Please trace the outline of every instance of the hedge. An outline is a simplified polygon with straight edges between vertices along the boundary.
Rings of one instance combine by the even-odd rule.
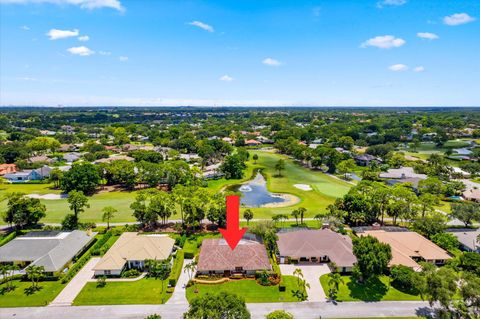
[[[92,248],[91,253],[93,256],[97,256],[102,254],[103,247],[106,242],[111,238],[113,234],[111,230],[105,233],[100,240],[98,240]]]
[[[14,239],[17,235],[17,233],[18,232],[14,231],[12,232],[0,240],[0,246],[2,246],[6,244],[10,241]]]
[[[184,258],[187,259],[193,259],[194,257],[194,253],[191,251],[185,251],[184,254]]]
[[[175,286],[181,274],[182,269],[184,260],[184,253],[182,250],[178,250],[175,257],[171,271],[169,278],[169,285],[171,286]]]

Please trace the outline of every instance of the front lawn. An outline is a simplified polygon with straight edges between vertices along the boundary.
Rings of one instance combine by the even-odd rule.
[[[162,281],[151,278],[144,278],[137,281],[123,282],[107,282],[104,287],[97,287],[97,282],[88,282],[77,296],[72,304],[76,305],[108,305],[131,304],[160,304],[164,303],[170,298],[171,294],[166,293],[168,280]]]
[[[368,284],[362,285],[357,283],[349,276],[342,276],[344,283],[340,285],[337,301],[398,301],[417,300],[421,300],[420,295],[412,295],[401,291],[393,287],[389,283],[389,277],[385,276],[381,276],[380,279]],[[328,293],[328,274],[327,274],[320,277],[321,284],[326,294]]]
[[[12,291],[6,292],[2,289],[6,288],[6,284],[0,285],[0,307],[21,307],[44,306],[51,302],[60,292],[65,286],[58,281],[45,281],[39,283],[40,290],[30,294],[29,291],[29,287],[31,287],[31,282],[27,281],[13,280],[13,284],[16,288]]]
[[[295,302],[299,301],[298,298],[293,295],[292,290],[294,291],[299,289],[296,278],[292,276],[282,276],[283,282],[286,288],[284,292],[279,292],[279,286],[260,286],[255,280],[251,279],[232,280],[221,284],[198,284],[187,288],[186,295],[189,302],[196,297],[205,295],[207,293],[218,293],[223,291],[239,295],[244,298],[247,303],[285,302]],[[197,289],[198,293],[195,293],[195,289]]]

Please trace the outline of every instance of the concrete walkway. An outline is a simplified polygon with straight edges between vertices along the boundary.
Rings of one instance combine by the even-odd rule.
[[[265,303],[247,304],[252,319],[265,319],[265,315],[275,310],[284,310],[293,314],[295,318],[302,319],[337,318],[391,317],[407,317],[424,316],[432,312],[428,302],[416,301],[387,301],[383,302],[342,302],[335,304],[328,302],[275,303]],[[108,318],[121,319],[143,319],[147,316],[156,313],[161,315],[162,319],[181,319],[183,314],[187,309],[188,305],[167,304],[165,305],[127,305],[105,306],[69,306],[60,308],[52,307],[31,307],[9,308],[0,308],[0,319],[66,319],[104,319]]]
[[[98,256],[89,260],[88,262],[77,274],[67,285],[60,293],[49,305],[49,307],[62,306],[70,306],[75,298],[86,284],[89,281],[93,278],[94,274],[93,267],[97,264],[100,259]]]
[[[189,280],[189,277],[187,272],[185,272],[185,265],[193,261],[191,260],[193,259],[185,259],[183,264],[181,273],[177,283],[174,289],[174,291],[171,297],[166,303],[166,305],[185,305],[185,308],[188,304],[188,302],[186,296],[186,286]]]
[[[293,275],[293,273],[297,268],[301,269],[303,274],[306,281],[311,287],[307,289],[308,297],[308,301],[315,302],[322,301],[326,301],[326,296],[324,291],[321,285],[319,280],[320,276],[331,272],[326,264],[297,265],[287,264],[281,264],[280,267],[281,273],[284,275]]]

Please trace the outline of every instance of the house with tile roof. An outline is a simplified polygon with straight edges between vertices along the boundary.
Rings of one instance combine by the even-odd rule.
[[[166,234],[148,234],[144,235],[134,232],[125,232],[120,237],[95,266],[93,269],[95,276],[120,276],[123,270],[132,269],[145,270],[145,260],[167,260],[173,251],[174,244],[174,240]]]
[[[0,176],[3,176],[7,174],[15,173],[17,170],[17,168],[15,164],[0,164]]]
[[[278,239],[277,244],[279,252],[278,257],[280,263],[288,263],[292,261],[303,263],[323,263],[334,262],[342,272],[351,272],[353,265],[357,262],[356,258],[353,254],[353,246],[350,237],[337,233],[329,229],[313,230],[305,230],[291,231],[278,234]]]
[[[265,270],[270,271],[272,268],[270,264],[265,246],[257,240],[249,239],[241,239],[239,243],[233,251],[224,239],[213,238],[215,239],[207,239],[203,240],[199,256],[197,267],[197,273],[207,275],[220,274],[226,277],[239,274],[244,275],[254,275],[257,271],[261,271]]]
[[[390,267],[396,265],[403,265],[412,268],[418,272],[422,267],[417,262],[424,261],[439,265],[443,265],[451,256],[444,250],[418,233],[410,231],[397,231],[375,230],[367,230],[358,234],[361,236],[372,236],[378,239],[379,241],[390,245],[392,253],[392,258],[389,264]]]

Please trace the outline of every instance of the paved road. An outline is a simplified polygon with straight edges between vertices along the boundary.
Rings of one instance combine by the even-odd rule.
[[[189,278],[188,273],[184,271],[185,269],[185,265],[193,261],[190,259],[185,259],[183,264],[181,273],[173,293],[171,297],[167,302],[166,304],[169,305],[173,304],[178,305],[187,305],[188,303],[187,299],[186,298],[186,286],[189,280]]]
[[[325,264],[299,265],[285,264],[281,264],[280,267],[281,273],[284,275],[293,275],[293,273],[297,268],[301,269],[305,280],[310,285],[310,289],[307,290],[308,296],[308,301],[316,302],[319,301],[326,301],[326,296],[319,279],[324,274],[330,273],[329,267]]]
[[[283,309],[291,313],[298,319],[340,318],[384,317],[389,316],[397,317],[423,315],[427,314],[430,310],[427,302],[411,301],[393,302],[346,302],[335,305],[328,302],[277,303],[269,303],[247,304],[253,319],[264,319],[266,314],[274,310]],[[180,319],[186,310],[187,305],[168,304],[170,305],[122,305],[116,306],[46,307],[22,308],[0,308],[0,319],[29,319],[33,318],[40,319],[142,319],[151,314],[156,313],[161,315],[163,319]]]
[[[89,281],[93,278],[94,274],[93,267],[97,264],[100,259],[99,257],[94,257],[96,258],[91,258],[88,262],[77,274],[67,285],[60,293],[49,305],[49,307],[62,306],[67,306],[72,304],[75,298],[86,284]]]

